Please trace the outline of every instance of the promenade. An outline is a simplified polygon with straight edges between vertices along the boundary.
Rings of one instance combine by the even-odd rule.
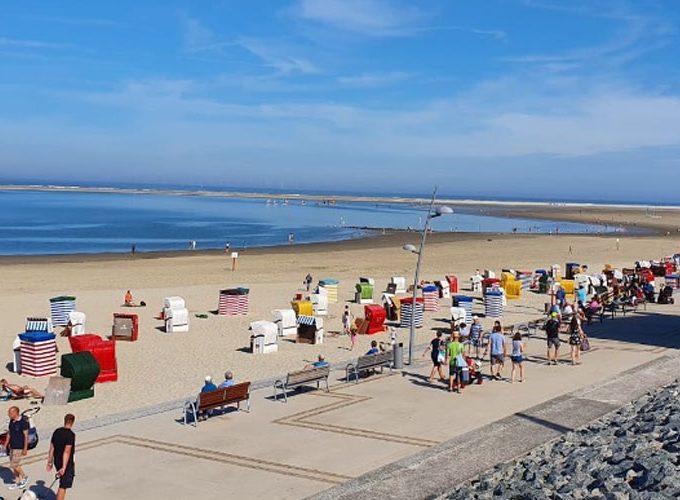
[[[528,341],[527,381],[523,383],[484,380],[483,386],[471,385],[461,394],[449,394],[441,384],[428,385],[429,358],[419,358],[417,363],[402,370],[364,378],[357,384],[346,384],[340,371],[331,372],[331,392],[304,390],[290,396],[288,403],[274,402],[270,385],[252,393],[252,413],[229,411],[199,423],[197,428],[182,425],[179,408],[134,419],[119,418],[117,423],[93,420],[77,423],[77,478],[70,499],[220,498],[301,498],[316,495],[320,498],[367,498],[372,497],[415,498],[444,493],[448,485],[472,475],[596,418],[655,386],[680,376],[677,356],[680,345],[680,306],[649,305],[646,309],[587,327],[593,349],[584,355],[581,367],[568,364],[568,344],[563,344],[561,365],[546,366],[543,331]],[[50,430],[41,428],[41,445],[28,456],[26,469],[33,482],[50,479],[43,469]],[[41,481],[33,489],[45,498],[51,498]],[[3,479],[8,482],[9,470],[2,468]],[[503,374],[509,378],[509,365]]]

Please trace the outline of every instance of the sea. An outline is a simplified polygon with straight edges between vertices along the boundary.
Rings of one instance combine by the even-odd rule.
[[[326,204],[296,199],[287,201],[277,200],[154,194],[93,193],[70,191],[0,191],[0,255],[42,255],[88,253],[129,252],[134,244],[138,252],[187,250],[194,241],[196,250],[232,248],[246,248],[289,244],[290,240],[297,244],[343,240],[374,235],[389,229],[420,229],[426,215],[424,207],[378,203],[342,203],[332,206]],[[501,233],[513,232],[524,233],[593,233],[615,230],[596,225],[493,216],[472,208],[455,209],[455,213],[434,219],[432,226],[435,231]]]

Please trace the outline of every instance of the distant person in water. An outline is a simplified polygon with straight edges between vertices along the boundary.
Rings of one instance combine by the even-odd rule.
[[[136,244],[133,243],[131,246],[131,256],[133,256],[133,258],[136,254]]]

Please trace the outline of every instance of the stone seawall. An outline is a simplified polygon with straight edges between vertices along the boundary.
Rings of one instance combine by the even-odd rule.
[[[680,498],[680,383],[676,382],[648,394],[611,414],[533,451],[518,460],[501,464],[469,481],[465,482],[444,497],[453,499],[472,498],[537,499],[541,498],[562,499],[600,498],[605,499],[647,499]]]

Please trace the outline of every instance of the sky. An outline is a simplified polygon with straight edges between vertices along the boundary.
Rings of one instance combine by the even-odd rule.
[[[6,182],[129,183],[296,190],[423,194],[438,186],[440,193],[458,196],[675,202],[680,166],[680,0],[219,0],[118,0],[114,2],[6,0],[0,4],[0,180]]]

